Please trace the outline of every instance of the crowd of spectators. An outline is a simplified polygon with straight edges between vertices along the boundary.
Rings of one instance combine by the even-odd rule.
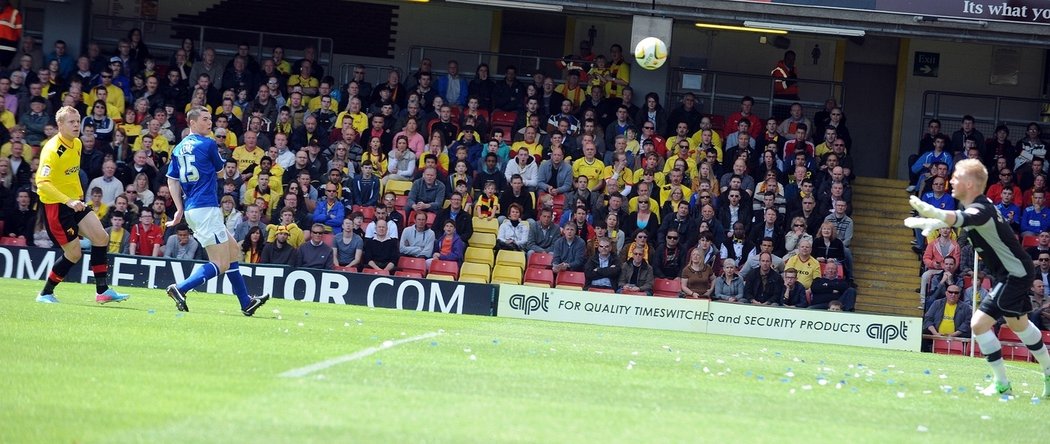
[[[992,137],[986,138],[975,126],[975,117],[967,115],[962,118],[961,127],[949,136],[941,132],[942,124],[937,118],[929,121],[917,153],[910,158],[911,184],[907,189],[924,201],[941,209],[950,210],[958,209],[959,203],[951,194],[951,176],[954,164],[965,158],[980,159],[990,173],[985,194],[993,203],[1021,240],[1029,257],[1019,259],[1033,261],[1039,274],[1033,281],[1031,295],[1035,310],[1029,315],[1032,322],[1042,330],[1050,330],[1050,248],[1050,211],[1045,204],[1047,185],[1046,143],[1042,138],[1041,124],[1035,122],[1027,123],[1024,136],[1015,142],[1010,141],[1010,128],[1002,124],[997,126]],[[970,337],[969,325],[974,294],[973,280],[978,282],[976,300],[986,297],[994,284],[984,269],[973,270],[974,251],[962,229],[942,228],[926,239],[917,231],[913,249],[922,256],[922,276],[919,291],[924,317],[923,334]]]
[[[463,262],[478,223],[497,224],[495,248],[553,255],[553,272],[576,271],[586,274],[585,287],[651,294],[654,278],[681,279],[681,297],[850,311],[856,299],[851,266],[853,164],[845,115],[832,99],[815,116],[806,116],[798,102],[785,107],[786,115],[761,118],[753,112],[754,98],[743,97],[736,112],[724,117],[703,114],[691,93],[666,109],[658,93],[635,93],[630,84],[630,68],[619,45],[612,46],[607,57],[591,54],[554,78],[540,71],[519,74],[511,65],[495,80],[483,63],[471,77],[460,73],[457,61],[447,60],[437,72],[429,59],[403,80],[396,70],[375,86],[366,80],[364,67],[354,68],[349,83],[338,85],[307,47],[299,60],[288,59],[280,46],[258,61],[247,44],[224,64],[212,48],[197,49],[189,38],[171,54],[152,53],[136,29],[109,52],[91,42],[83,55],[73,57],[61,41],[43,58],[30,37],[0,82],[1,120],[0,198],[4,209],[3,235],[50,248],[35,215],[35,151],[54,132],[53,111],[66,104],[82,111],[83,164],[80,172],[89,205],[111,233],[110,252],[197,260],[206,255],[184,225],[165,227],[175,209],[164,178],[170,151],[186,133],[185,110],[198,105],[214,113],[213,134],[226,161],[217,190],[227,225],[243,248],[243,261],[330,269],[395,271],[402,256]]]

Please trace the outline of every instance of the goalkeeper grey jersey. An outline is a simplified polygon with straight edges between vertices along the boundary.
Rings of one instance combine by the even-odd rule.
[[[997,280],[1003,280],[1008,276],[1023,278],[1034,276],[1034,267],[1030,259],[1023,249],[1020,242],[1006,220],[996,209],[993,203],[985,195],[981,195],[963,209],[956,211],[958,221],[956,225],[966,229],[970,242]]]

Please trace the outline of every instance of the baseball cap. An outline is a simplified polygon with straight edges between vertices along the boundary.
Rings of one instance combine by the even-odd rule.
[[[123,64],[123,60],[118,56],[114,56],[110,58],[109,62],[112,63],[119,63]]]

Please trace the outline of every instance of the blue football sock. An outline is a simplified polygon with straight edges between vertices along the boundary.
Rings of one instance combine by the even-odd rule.
[[[239,262],[232,262],[227,272],[227,276],[232,284],[234,293],[237,297],[240,303],[242,310],[248,307],[251,301],[243,277],[239,271]]]
[[[204,283],[205,281],[218,275],[218,268],[213,262],[209,262],[195,269],[188,279],[176,285],[180,292],[185,295],[188,291],[193,289]]]

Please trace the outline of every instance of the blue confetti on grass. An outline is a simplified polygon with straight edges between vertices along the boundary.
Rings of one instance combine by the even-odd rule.
[[[433,347],[438,345],[439,344],[435,341],[433,341],[429,344]]]
[[[749,377],[752,376],[752,372],[750,371],[745,371],[744,375],[745,377]]]
[[[382,365],[382,361],[381,360],[377,360],[376,363],[377,366],[381,366]]]
[[[766,378],[762,375],[759,375],[755,378],[759,381],[764,381],[765,379]]]
[[[176,318],[180,318],[184,317],[184,313],[182,312],[177,312],[175,316]]]
[[[924,375],[931,375],[931,371],[929,369],[925,369],[923,372]]]
[[[150,309],[146,312],[151,315],[152,315],[156,313],[155,309]]]
[[[492,342],[495,345],[499,345],[500,342],[499,339],[493,339]]]
[[[893,385],[895,384],[895,380],[891,379],[889,379],[886,381],[887,385]]]

